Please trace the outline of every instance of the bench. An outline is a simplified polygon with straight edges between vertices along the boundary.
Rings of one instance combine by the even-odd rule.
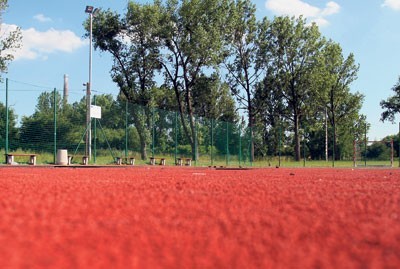
[[[115,160],[116,164],[119,165],[125,164],[134,165],[135,162],[135,158],[133,157],[116,157]]]
[[[160,158],[150,157],[150,165],[156,165],[156,161],[159,159],[160,160],[159,165],[161,165],[165,166],[166,164],[166,159],[164,158]]]
[[[14,157],[25,157],[29,156],[29,160],[28,164],[31,165],[36,165],[36,156],[38,156],[38,154],[27,154],[11,153],[7,153],[9,154],[4,154],[6,155],[7,163],[8,164],[10,165],[14,163]]]
[[[185,166],[191,166],[191,163],[192,159],[190,158],[181,159],[183,158],[177,158],[176,165],[179,166],[183,166],[183,160],[185,160]]]
[[[80,164],[84,165],[88,165],[89,163],[89,157],[84,155],[85,156],[80,156],[82,159],[82,163]],[[68,155],[68,165],[71,165],[72,164],[72,160],[76,157],[80,157],[78,156]]]

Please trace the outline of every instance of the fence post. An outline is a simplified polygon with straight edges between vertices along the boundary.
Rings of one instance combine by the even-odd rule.
[[[53,159],[53,163],[56,164],[56,160],[57,144],[57,110],[56,93],[56,88],[54,88],[53,95],[53,101],[54,115],[53,113],[54,121],[54,150]]]
[[[228,121],[226,121],[226,166],[230,165],[229,164],[229,128]]]
[[[94,118],[94,138],[93,142],[94,146],[93,162],[96,163],[97,153],[97,120],[98,119]],[[93,99],[95,107],[97,104],[96,99],[96,95],[94,95]]]
[[[244,122],[240,122],[239,125],[239,166],[241,166],[242,151],[241,147],[242,147],[241,137],[242,123]]]
[[[253,138],[253,126],[251,123],[250,128],[250,165],[252,168],[253,164],[254,151]]]
[[[9,116],[8,99],[8,78],[6,78],[6,122],[5,139],[5,161],[7,164],[7,155],[9,152]]]
[[[335,167],[335,156],[336,144],[335,129],[336,128],[334,124],[333,128],[333,132],[332,147],[332,167]]]
[[[327,106],[325,109],[325,159],[328,164],[329,159],[328,152],[328,117]]]
[[[155,129],[154,118],[154,108],[151,108],[152,118],[152,156],[154,159],[154,151],[155,135],[155,131],[154,127]]]
[[[282,123],[280,120],[279,127],[279,146],[277,147],[279,147],[278,151],[279,149],[278,166],[279,168],[281,165],[281,146],[282,140],[281,142],[282,136]]]
[[[126,98],[125,111],[125,156],[127,159],[128,155],[128,101]]]
[[[357,156],[357,146],[356,142],[357,143],[356,139],[354,139],[353,144],[353,167],[356,167],[357,165],[357,158],[356,160]]]
[[[197,166],[198,160],[200,155],[198,147],[198,128],[197,123],[198,125],[197,116],[194,116],[194,119],[195,123],[194,121],[195,135],[194,137],[195,141],[194,139],[195,149],[195,166]]]
[[[306,131],[304,127],[303,132],[303,167],[306,167],[306,151],[305,146],[306,148],[305,133]]]
[[[365,123],[365,127],[364,140],[364,162],[366,168],[367,165],[367,123]]]
[[[177,149],[178,141],[177,143],[178,139],[178,115],[176,111],[175,112],[175,128],[174,132],[175,136],[174,142],[176,143],[174,143],[175,151],[174,156],[175,160],[175,164],[177,164]]]
[[[390,140],[391,152],[391,157],[390,164],[391,162],[391,167],[393,167],[394,159],[394,143],[393,139]]]
[[[213,154],[214,138],[214,120],[212,117],[211,122],[211,153],[210,151],[211,155],[211,166],[213,166]]]

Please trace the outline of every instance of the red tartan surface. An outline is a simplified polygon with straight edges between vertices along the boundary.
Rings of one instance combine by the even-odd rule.
[[[365,169],[281,169],[225,170],[157,167],[64,169],[60,168],[8,168],[0,168],[0,268],[400,268],[400,169],[369,170]]]

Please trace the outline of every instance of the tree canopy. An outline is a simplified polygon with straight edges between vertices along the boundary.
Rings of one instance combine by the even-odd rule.
[[[392,90],[394,93],[394,95],[385,100],[383,100],[379,103],[384,111],[381,115],[381,121],[387,121],[394,122],[396,118],[396,114],[400,113],[400,76],[397,82],[393,87]]]
[[[21,32],[19,28],[10,31],[7,29],[4,31],[1,27],[2,25],[0,24],[0,32],[4,33],[0,36],[0,80],[1,78],[1,74],[6,72],[8,65],[14,58],[13,54],[15,50],[20,48],[22,39]],[[8,2],[7,0],[0,0],[0,14],[7,8]],[[1,17],[0,20],[1,22]]]
[[[143,4],[129,2],[126,14],[122,16],[109,10],[100,12],[94,19],[94,39],[96,48],[111,53],[114,59],[110,74],[128,101],[147,107],[164,107],[168,102],[168,106],[179,111],[183,131],[192,149],[193,158],[196,159],[195,115],[216,118],[230,114],[229,119],[237,122],[238,114],[233,115],[231,111],[242,111],[248,116],[247,123],[254,141],[260,141],[255,149],[251,146],[251,155],[272,151],[260,145],[278,139],[277,128],[285,127],[292,132],[295,159],[300,160],[300,142],[304,137],[323,132],[321,124],[317,129],[310,127],[316,118],[323,119],[326,112],[335,140],[332,152],[336,152],[336,142],[344,140],[345,133],[360,120],[359,110],[363,100],[363,95],[350,93],[350,85],[357,77],[358,67],[352,54],[345,59],[339,44],[326,40],[321,34],[316,24],[310,24],[302,17],[297,18],[284,16],[275,18],[271,21],[266,18],[258,21],[255,14],[255,7],[250,0],[190,0],[186,1],[169,0]],[[146,124],[151,122],[148,114],[147,119],[137,120],[144,116],[132,114],[143,146],[143,154],[149,141]],[[222,98],[226,93],[224,84],[228,86],[231,93],[236,99],[236,105],[229,96]],[[224,100],[226,110],[219,109],[222,103],[215,100]],[[162,89],[163,98],[152,89]],[[160,78],[155,79],[159,72],[164,78],[162,86]],[[220,74],[226,74],[225,80]]]

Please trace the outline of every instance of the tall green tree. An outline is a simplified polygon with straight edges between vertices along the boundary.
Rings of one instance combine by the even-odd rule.
[[[44,92],[39,95],[35,111],[32,116],[26,116],[22,117],[20,131],[20,144],[23,150],[24,149],[38,150],[46,152],[52,152],[54,148],[53,146],[54,140],[54,106],[56,106],[56,111],[60,114],[63,102],[61,96],[58,91],[55,93],[56,103],[54,103],[54,92]]]
[[[360,117],[359,112],[361,108],[363,100],[363,95],[359,93],[350,93],[350,84],[357,79],[357,73],[359,69],[359,65],[355,63],[354,55],[350,54],[346,59],[343,56],[342,50],[339,44],[329,41],[324,47],[318,61],[319,65],[318,70],[315,74],[315,79],[318,83],[318,91],[314,91],[314,99],[320,105],[314,106],[316,110],[315,114],[323,114],[327,113],[328,118],[333,134],[333,146],[332,151],[337,158],[340,158],[340,152],[336,151],[339,137],[337,132],[341,133],[342,140],[347,136],[353,136],[353,134],[349,134],[350,127],[356,124]]]
[[[183,128],[192,149],[193,159],[197,159],[196,144],[195,121],[194,117],[195,111],[193,97],[194,86],[203,72],[207,69],[215,69],[220,65],[224,58],[224,54],[226,33],[226,26],[229,19],[229,0],[189,0],[185,1],[167,0],[163,10],[164,16],[162,36],[164,57],[161,63],[165,73],[166,83],[173,89],[180,114]],[[186,113],[189,123],[187,124],[185,120]]]
[[[270,156],[278,153],[279,147],[285,138],[285,130],[288,130],[289,122],[283,115],[287,114],[286,109],[287,109],[281,92],[274,75],[270,73],[266,73],[264,79],[260,82],[256,84],[254,98],[252,101],[254,110],[257,116],[254,127],[255,137],[255,155]]]
[[[12,150],[17,148],[18,146],[18,129],[16,125],[17,125],[17,116],[14,111],[14,110],[9,108],[9,112],[8,114],[9,120],[8,124],[9,124],[8,128],[9,126],[8,132],[9,130],[8,136],[10,143],[10,145],[9,145]],[[5,134],[6,126],[6,109],[5,105],[0,102],[0,130],[3,130],[0,134],[0,148],[5,148],[6,140],[6,132]]]
[[[235,101],[232,97],[229,87],[227,84],[221,81],[217,73],[214,73],[209,76],[202,74],[199,78],[194,86],[193,93],[193,105],[196,111],[196,115],[202,117],[217,120],[232,122],[236,122],[238,118],[235,107]]]
[[[380,103],[381,106],[384,111],[381,115],[381,121],[391,121],[393,124],[396,118],[396,114],[400,113],[400,76],[396,84],[392,87],[392,91],[394,92],[393,96],[388,97],[386,100],[382,100]]]
[[[93,26],[93,37],[96,48],[109,53],[113,56],[114,62],[111,72],[112,78],[117,84],[128,102],[141,105],[145,107],[149,107],[151,100],[151,89],[155,84],[154,75],[160,68],[160,63],[159,59],[160,55],[159,31],[160,25],[160,2],[155,0],[154,4],[140,4],[129,1],[126,15],[122,19],[118,14],[109,10],[99,12],[94,19]],[[150,140],[149,126],[150,110],[148,109],[146,114],[137,113],[136,111],[132,111],[133,121],[138,131],[141,147],[141,159],[147,159],[147,147]]]
[[[0,23],[0,31],[4,33],[0,36],[0,77],[1,79],[1,74],[7,71],[8,64],[14,59],[13,52],[14,54],[15,50],[20,48],[21,46],[22,35],[19,27],[14,30],[10,31],[2,31]],[[0,13],[6,9],[8,5],[8,0],[0,0]],[[1,17],[0,20],[1,23]]]
[[[255,5],[249,0],[235,0],[230,13],[231,21],[230,28],[231,34],[228,45],[229,51],[229,57],[226,58],[225,65],[228,72],[227,76],[227,80],[233,94],[236,98],[240,108],[244,110],[248,117],[248,124],[250,128],[251,136],[253,136],[253,126],[255,122],[255,118],[256,112],[253,107],[255,86],[259,79],[261,70],[257,65],[256,59],[259,48],[257,40],[258,36],[257,32],[258,30],[256,17],[255,13],[256,9]],[[254,159],[254,142],[251,145],[251,159]]]
[[[295,155],[295,160],[300,160],[300,144],[301,140],[300,133],[301,121],[307,114],[310,107],[310,98],[315,87],[312,79],[317,63],[317,59],[325,42],[315,24],[308,25],[304,18],[277,17],[271,23],[264,32],[260,46],[260,61],[262,61],[267,74],[269,74],[277,80],[274,84],[278,87],[288,108],[283,116],[290,120],[293,124]]]

